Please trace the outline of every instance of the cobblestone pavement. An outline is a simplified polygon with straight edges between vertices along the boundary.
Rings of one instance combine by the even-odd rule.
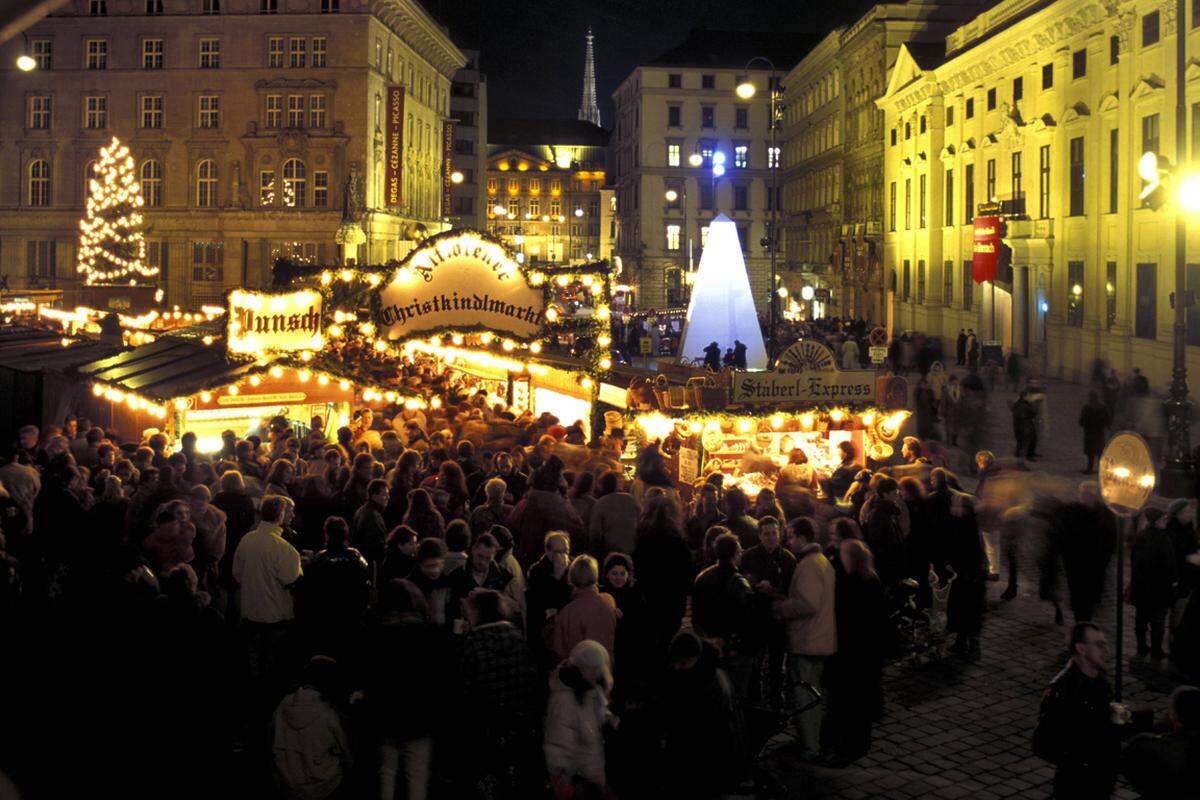
[[[1065,638],[1071,619],[1067,610],[1067,626],[1054,625],[1052,607],[1037,600],[1036,572],[1030,554],[1022,557],[1022,583],[1018,598],[1008,603],[998,599],[1005,582],[989,583],[989,611],[985,620],[980,659],[971,663],[952,655],[940,663],[918,666],[905,662],[889,664],[884,673],[886,715],[874,730],[874,744],[869,755],[842,771],[812,766],[798,761],[789,747],[781,750],[775,766],[791,797],[818,798],[1049,798],[1053,767],[1032,755],[1030,743],[1040,699],[1048,683],[1066,663]],[[1042,436],[1035,471],[1038,489],[1067,497],[1083,479],[1082,432],[1076,421],[1088,389],[1080,385],[1050,380],[1048,384],[1048,431]],[[1175,681],[1163,673],[1144,667],[1124,670],[1124,700],[1132,706],[1161,712]],[[999,387],[991,396],[983,442],[1000,456],[1011,456],[1013,444],[1009,406],[1016,394]],[[1108,597],[1097,618],[1113,639],[1115,628],[1115,567],[1110,568]],[[1124,658],[1135,652],[1132,630],[1132,608],[1126,608]],[[1114,797],[1133,798],[1137,795],[1121,783]],[[959,454],[954,465],[965,478],[966,454]]]

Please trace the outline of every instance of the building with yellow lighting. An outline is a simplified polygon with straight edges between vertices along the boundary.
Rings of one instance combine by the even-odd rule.
[[[579,263],[599,259],[607,248],[601,245],[608,215],[601,212],[606,176],[607,131],[585,120],[562,120],[493,119],[489,123],[488,167],[486,183],[488,231],[504,241],[527,262]]]
[[[168,303],[192,307],[221,300],[230,287],[264,285],[277,255],[334,263],[340,255],[335,239],[348,197],[366,238],[355,253],[359,261],[379,263],[404,256],[420,238],[443,229],[443,121],[450,116],[451,78],[468,62],[440,25],[413,0],[72,0],[0,47],[0,68],[5,90],[0,103],[0,272],[9,276],[12,288],[47,287],[65,289],[69,305],[80,286],[75,259],[90,163],[115,134],[132,149],[144,198],[150,263],[160,268]],[[404,88],[399,204],[386,200],[389,86]],[[21,52],[38,61],[33,72],[19,72],[12,67]]]
[[[1172,370],[1175,204],[1154,211],[1139,200],[1138,157],[1147,149],[1195,163],[1200,149],[1200,67],[1193,56],[1186,69],[1189,142],[1177,142],[1174,109],[1176,35],[1188,35],[1187,53],[1200,53],[1200,10],[1191,2],[1187,19],[1175,20],[1175,4],[1137,0],[1003,0],[950,33],[943,47],[903,46],[878,105],[885,114],[883,186],[886,208],[883,266],[894,330],[914,329],[952,341],[960,328],[972,328],[1052,375],[1085,379],[1099,357],[1123,374],[1136,365],[1158,387],[1166,386]],[[1002,238],[1012,255],[993,280],[978,285],[973,279],[973,219],[998,209],[1007,226]],[[1200,224],[1189,226],[1188,291],[1200,291]],[[1188,313],[1188,368],[1200,370],[1200,307],[1193,305]]]

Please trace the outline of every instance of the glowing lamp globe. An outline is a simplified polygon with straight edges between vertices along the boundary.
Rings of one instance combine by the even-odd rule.
[[[16,60],[16,66],[20,71],[27,72],[34,70],[37,66],[36,60],[32,57],[26,54],[21,54]]]
[[[739,84],[736,88],[736,92],[737,96],[743,99],[751,99],[756,93],[756,87],[748,80]]]
[[[1182,211],[1193,214],[1200,213],[1200,173],[1187,176],[1180,182],[1179,195],[1179,204]]]
[[[703,156],[699,153],[694,153],[690,155],[688,160],[690,165],[693,167],[700,167],[703,163]]]
[[[456,170],[451,173],[450,178],[451,182],[455,184],[461,184],[464,179],[464,174],[460,171]]]
[[[668,189],[665,194],[665,199],[669,202],[675,202],[679,196],[677,191],[673,189]]]
[[[800,293],[802,299],[807,302],[812,300],[815,295],[814,289],[810,286],[803,286]]]

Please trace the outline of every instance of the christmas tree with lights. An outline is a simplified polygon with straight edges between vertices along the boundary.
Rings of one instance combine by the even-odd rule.
[[[101,149],[89,180],[89,188],[84,219],[80,223],[81,232],[77,268],[88,286],[107,285],[137,286],[141,279],[152,278],[159,273],[158,268],[147,264],[142,208],[144,202],[136,175],[134,160],[128,148],[114,137],[109,145]]]

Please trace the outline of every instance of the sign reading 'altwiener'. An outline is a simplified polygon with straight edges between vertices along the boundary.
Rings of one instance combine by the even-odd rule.
[[[541,289],[529,285],[518,265],[498,243],[486,240],[471,231],[437,237],[413,252],[399,268],[395,277],[381,292],[376,324],[383,336],[390,340],[405,339],[428,331],[445,330],[486,330],[518,340],[528,340],[536,337],[544,324],[545,300]]]

